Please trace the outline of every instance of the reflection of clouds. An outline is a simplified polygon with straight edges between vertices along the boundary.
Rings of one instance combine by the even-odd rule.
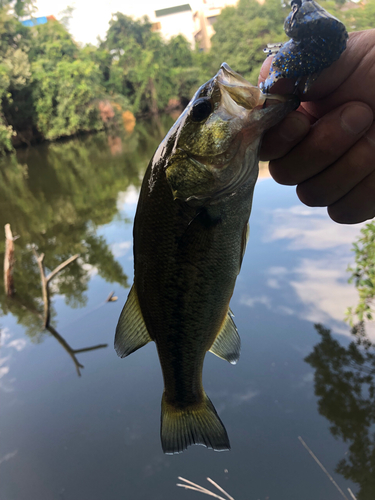
[[[11,336],[11,335],[10,331],[8,327],[6,327],[1,329],[0,330],[0,337],[1,345],[4,345]]]
[[[278,240],[286,240],[288,250],[310,251],[308,257],[300,258],[294,268],[274,267],[269,268],[266,273],[266,285],[272,289],[280,289],[279,298],[286,288],[291,286],[299,300],[296,305],[289,303],[278,305],[275,310],[280,313],[289,315],[294,314],[303,319],[323,323],[337,333],[350,335],[350,328],[344,322],[345,314],[348,307],[355,304],[359,300],[355,287],[347,282],[349,276],[346,270],[348,265],[354,259],[350,254],[351,245],[358,237],[361,229],[365,223],[353,225],[340,225],[329,219],[325,208],[312,208],[299,205],[286,208],[279,208],[271,212],[271,222],[265,225],[265,241],[270,242]],[[375,328],[370,327],[369,332],[371,339],[375,340]],[[316,258],[311,258],[311,251],[315,252]],[[316,252],[320,250],[321,254]]]
[[[12,341],[7,344],[7,347],[11,347],[17,350],[17,351],[21,351],[26,347],[27,343],[25,339],[23,339],[19,338]]]
[[[124,241],[119,243],[115,243],[111,245],[111,249],[114,257],[117,258],[124,256],[129,250],[132,246],[132,242],[131,240],[129,241]]]
[[[267,296],[263,295],[259,297],[251,297],[247,295],[243,295],[240,300],[240,303],[249,307],[253,307],[257,304],[262,304],[266,306],[266,307],[270,309],[271,308],[271,304],[270,300]]]
[[[16,456],[18,452],[18,450],[14,450],[13,452],[10,452],[5,455],[4,456],[0,458],[0,466],[3,463],[8,461]]]
[[[312,384],[314,380],[314,372],[312,371],[302,376],[301,381],[297,384],[297,388],[303,388],[307,386]]]
[[[272,222],[268,228],[265,237],[265,241],[268,242],[283,239],[291,240],[288,248],[293,250],[308,249],[312,249],[321,250],[336,247],[343,244],[348,245],[352,243],[358,236],[360,229],[365,224],[347,225],[341,225],[334,222],[328,218],[325,208],[313,208],[305,207],[301,205],[287,208],[280,208],[272,211]]]
[[[131,185],[130,185],[126,191],[119,192],[117,198],[116,204],[118,211],[123,211],[121,210],[125,209],[125,205],[133,204],[137,204],[139,195],[140,188],[136,188],[135,186]]]
[[[341,322],[343,321],[347,307],[357,301],[357,293],[354,287],[350,285],[346,282],[347,278],[346,274],[347,258],[335,259],[322,259],[318,260],[306,259],[302,259],[301,264],[294,271],[298,278],[290,283],[294,289],[300,300],[306,307],[303,311],[303,317],[314,322],[320,322],[326,324],[332,319]],[[349,329],[345,327],[345,332]]]
[[[97,275],[98,273],[98,269],[97,267],[90,264],[89,263],[81,262],[80,264],[83,269],[85,270],[89,277],[93,277]]]
[[[239,404],[247,402],[254,398],[255,396],[259,395],[259,391],[256,391],[251,389],[241,394],[234,394],[233,397],[233,402]]]
[[[287,273],[287,268],[280,266],[272,266],[274,267],[270,267],[267,271],[267,275],[268,273],[269,277],[266,282],[268,287],[276,289],[281,287],[280,286],[279,279],[286,275]]]
[[[8,393],[13,391],[13,388],[8,385],[7,383],[2,380],[1,379],[7,375],[8,375],[10,369],[9,365],[5,365],[5,363],[7,363],[10,358],[10,356],[5,356],[7,357],[0,358],[0,391],[1,390]]]
[[[249,403],[251,401],[261,392],[253,387],[246,387],[243,391],[234,393],[226,390],[216,391],[210,391],[210,396],[215,406],[216,410],[219,415],[224,412],[228,408],[233,408],[233,407]]]

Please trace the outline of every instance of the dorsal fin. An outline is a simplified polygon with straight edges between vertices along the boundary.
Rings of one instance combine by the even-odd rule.
[[[116,330],[115,339],[115,349],[117,354],[122,358],[142,347],[152,340],[147,330],[140,307],[135,287],[133,284],[119,319]]]
[[[226,360],[232,364],[236,364],[239,358],[240,354],[241,341],[236,327],[234,322],[232,318],[233,315],[229,308],[221,330],[210,349],[210,352],[223,359]]]

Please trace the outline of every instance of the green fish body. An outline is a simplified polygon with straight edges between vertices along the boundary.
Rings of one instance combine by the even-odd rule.
[[[134,223],[134,283],[119,320],[116,332],[115,347],[119,356],[124,357],[152,340],[156,343],[165,385],[162,401],[161,434],[162,446],[165,453],[179,453],[192,444],[202,444],[215,450],[226,450],[230,448],[227,432],[202,386],[202,371],[207,350],[234,364],[239,358],[240,340],[229,308],[229,304],[240,268],[246,245],[253,192],[258,173],[258,153],[261,137],[264,131],[278,122],[297,105],[295,98],[264,95],[224,63],[215,77],[201,87],[161,144],[150,163],[143,182]],[[267,108],[264,103],[273,98],[276,103]]]

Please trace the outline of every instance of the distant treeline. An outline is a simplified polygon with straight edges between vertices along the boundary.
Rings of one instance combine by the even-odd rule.
[[[151,24],[147,18],[136,20],[122,13],[114,13],[104,40],[99,40],[98,46],[88,45],[82,47],[75,42],[62,21],[50,20],[45,24],[27,28],[19,21],[33,11],[33,0],[0,0],[0,154],[12,151],[14,145],[29,144],[37,140],[52,140],[81,133],[125,125],[132,113],[136,116],[159,112],[188,101],[199,86],[214,75],[224,60],[255,84],[264,56],[262,49],[269,43],[286,40],[282,24],[290,8],[278,0],[266,0],[262,6],[255,0],[240,0],[237,6],[224,9],[215,24],[216,33],[213,38],[210,52],[204,53],[192,48],[183,36],[177,36],[166,42],[159,33],[151,31]],[[375,20],[375,0],[369,0],[364,4],[342,3],[320,0],[321,4],[344,21],[350,30],[370,28]]]

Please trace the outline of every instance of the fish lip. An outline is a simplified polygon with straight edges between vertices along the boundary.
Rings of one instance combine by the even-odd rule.
[[[229,65],[223,62],[215,78],[220,88],[226,92],[236,103],[249,111],[251,111],[260,106],[270,107],[271,101],[276,101],[275,104],[282,103],[287,103],[287,109],[291,106],[290,110],[296,109],[299,105],[299,99],[293,94],[285,94],[287,95],[265,93],[258,87],[253,85],[238,73],[231,69]]]

